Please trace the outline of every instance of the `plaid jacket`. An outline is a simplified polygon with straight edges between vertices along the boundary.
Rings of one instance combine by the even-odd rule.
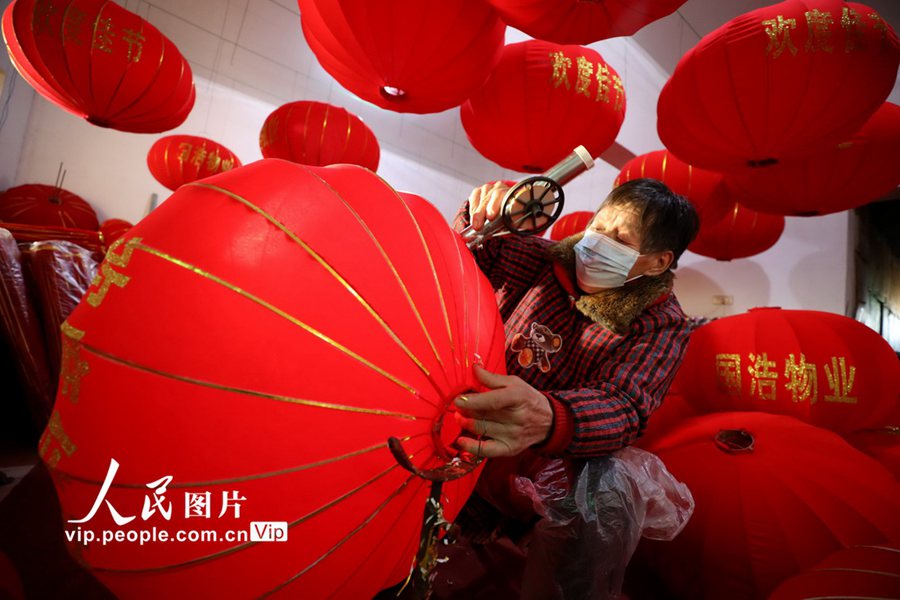
[[[550,257],[554,242],[538,237],[503,236],[491,239],[473,254],[493,287],[505,326],[508,374],[517,375],[547,396],[554,411],[554,425],[548,441],[534,449],[543,454],[585,458],[607,454],[631,443],[644,432],[650,414],[660,405],[683,357],[691,327],[670,289],[672,274],[642,278],[622,289],[581,297],[574,283],[574,263],[566,265],[565,252]],[[619,306],[634,313],[623,320],[621,314],[603,314]],[[466,224],[463,213],[454,224],[458,230]],[[576,236],[556,245],[574,246]],[[607,302],[601,295],[615,294],[614,303]]]

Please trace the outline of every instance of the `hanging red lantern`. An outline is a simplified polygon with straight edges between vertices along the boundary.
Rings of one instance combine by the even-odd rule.
[[[837,551],[814,567],[787,580],[777,587],[768,600],[805,600],[815,598],[855,598],[859,599],[898,598],[900,590],[900,543],[895,542],[876,545],[856,546]]]
[[[120,237],[134,226],[130,222],[120,219],[113,218],[105,220],[100,226],[100,232],[102,236],[104,247],[107,249]]]
[[[613,185],[617,187],[623,183],[634,179],[647,177],[663,182],[674,192],[688,199],[695,207],[702,223],[712,223],[725,216],[730,206],[722,184],[723,178],[722,173],[696,168],[678,159],[667,150],[660,150],[638,156],[628,161],[622,168]]]
[[[832,552],[853,544],[877,544],[900,537],[900,521],[895,517],[900,507],[900,484],[883,467],[856,450],[836,434],[786,416],[750,412],[710,414],[688,420],[649,446],[676,478],[689,486],[697,505],[685,529],[670,543],[647,542],[647,558],[675,597],[701,600],[765,598],[782,580],[816,564]]]
[[[0,195],[0,221],[27,225],[61,227],[94,231],[99,230],[99,223],[95,212],[88,202],[72,192],[59,187],[41,184],[25,184],[8,189]]]
[[[846,140],[865,123],[891,93],[900,63],[900,43],[890,25],[873,9],[857,3],[834,0],[789,0],[741,15],[704,37],[692,50],[685,54],[662,90],[658,102],[658,133],[664,145],[681,159],[699,167],[721,170],[748,167],[762,168],[783,161],[808,155]]]
[[[741,169],[730,173],[726,180],[731,195],[743,205],[754,210],[776,214],[805,216],[829,214],[857,207],[887,195],[900,184],[900,108],[897,104],[884,103],[861,129],[846,141],[802,160],[787,161],[762,169]]]
[[[356,166],[307,167],[272,158],[182,187],[114,244],[85,298],[62,327],[66,346],[60,393],[39,450],[53,476],[65,520],[86,518],[115,458],[119,465],[105,498],[132,523],[118,527],[106,505],[91,518],[89,527],[126,533],[154,526],[171,530],[248,530],[253,522],[284,522],[282,543],[256,544],[244,538],[191,543],[69,544],[112,592],[124,598],[180,591],[180,595],[258,597],[268,593],[307,598],[366,598],[408,576],[418,544],[422,511],[429,490],[425,480],[404,469],[466,472],[468,459],[450,446],[460,432],[452,413],[454,396],[477,386],[472,366],[479,357],[487,369],[504,372],[504,330],[491,288],[462,241],[433,206],[400,196],[375,174]],[[445,517],[452,521],[474,485],[474,475],[443,483]],[[168,477],[171,516],[140,512],[150,483]],[[213,518],[202,518],[209,503],[187,504],[186,494],[213,502]]]
[[[325,166],[339,163],[356,164],[377,171],[380,155],[379,144],[373,132],[355,115],[340,107],[316,101],[298,101],[283,105],[270,114],[263,124],[259,141],[262,154],[265,158],[279,158],[302,164],[314,166]]]
[[[169,189],[174,191],[182,185],[239,167],[241,162],[234,153],[219,143],[199,136],[181,135],[173,135],[160,138],[151,147],[147,155],[148,168],[156,180]]]
[[[841,433],[885,425],[900,394],[900,366],[890,345],[874,331],[859,322],[841,315],[817,311],[760,308],[738,315],[718,319],[695,330],[679,372],[680,388],[687,400],[702,412],[715,411],[752,410],[786,414]]]
[[[305,39],[322,67],[344,87],[361,98],[383,108],[399,112],[426,113],[439,112],[459,105],[486,80],[502,48],[505,26],[487,2],[464,0],[446,0],[435,3],[424,3],[417,0],[393,0],[374,3],[367,0],[298,0]]]
[[[632,35],[646,25],[670,14],[683,4],[685,0],[593,0],[488,0],[507,24],[537,39],[563,44],[589,44],[608,38]]]
[[[562,216],[555,222],[550,232],[550,239],[558,241],[575,234],[584,231],[593,219],[594,213],[590,211],[576,211]]]
[[[772,247],[780,238],[785,226],[785,217],[778,215],[772,215],[751,210],[735,202],[727,204],[725,216],[715,221],[702,223],[697,236],[687,249],[697,254],[723,261],[728,261],[739,258],[744,258],[758,254]]]
[[[195,94],[190,67],[175,45],[144,19],[114,3],[102,0],[14,0],[3,13],[2,30],[11,60],[23,78],[48,100],[95,125],[131,132],[152,133],[172,129],[184,121],[193,106]]]
[[[462,122],[471,143],[482,155],[505,168],[532,173],[543,172],[567,156],[579,145],[584,145],[592,156],[597,157],[613,143],[624,119],[626,104],[623,83],[616,71],[594,50],[580,46],[566,46],[533,40],[505,46],[497,65],[485,85],[475,92],[462,106],[460,112]]]

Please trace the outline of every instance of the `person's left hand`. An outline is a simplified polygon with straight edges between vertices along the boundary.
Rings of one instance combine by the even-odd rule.
[[[476,437],[461,436],[456,443],[463,450],[482,458],[513,456],[546,439],[553,424],[553,413],[549,401],[544,395],[517,376],[506,376],[493,373],[475,365],[475,374],[478,380],[490,389],[486,392],[461,395],[454,400],[458,411],[456,415],[457,423],[465,430]]]

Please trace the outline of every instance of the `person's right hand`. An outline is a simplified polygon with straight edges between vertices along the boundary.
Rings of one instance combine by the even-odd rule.
[[[468,198],[469,208],[469,221],[473,230],[480,231],[484,226],[485,222],[496,219],[500,212],[503,199],[510,186],[501,181],[485,184],[473,190]]]

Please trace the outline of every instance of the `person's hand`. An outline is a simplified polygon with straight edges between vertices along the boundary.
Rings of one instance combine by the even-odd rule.
[[[553,423],[553,413],[548,399],[540,392],[516,376],[506,376],[492,373],[476,365],[475,374],[479,381],[490,389],[486,392],[466,394],[456,398],[455,403],[458,410],[456,417],[458,424],[466,431],[476,437],[460,436],[456,444],[463,450],[479,457],[500,457],[516,455],[533,445],[542,442],[547,438]]]
[[[502,201],[510,186],[502,181],[485,184],[473,190],[468,198],[470,226],[476,231],[480,231],[484,226],[485,222],[496,219],[502,206]]]

